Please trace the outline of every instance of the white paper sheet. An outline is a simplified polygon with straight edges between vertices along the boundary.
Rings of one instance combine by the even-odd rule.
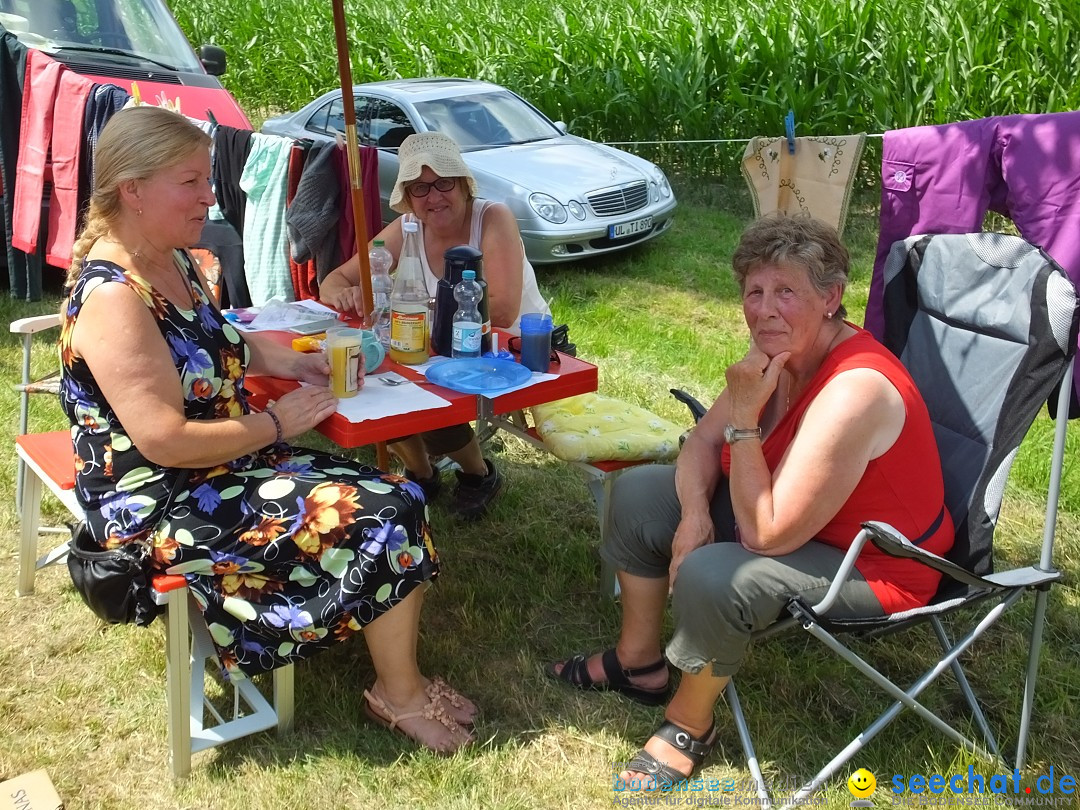
[[[236,329],[243,332],[274,331],[286,331],[292,327],[328,318],[337,318],[338,312],[314,300],[287,302],[273,299],[263,306],[253,320],[247,323],[230,322]],[[247,308],[252,311],[257,308]]]
[[[338,400],[337,412],[352,422],[360,422],[413,412],[450,406],[450,402],[434,393],[415,383],[393,386],[382,383],[377,375],[370,375],[365,378],[363,387],[355,397]]]

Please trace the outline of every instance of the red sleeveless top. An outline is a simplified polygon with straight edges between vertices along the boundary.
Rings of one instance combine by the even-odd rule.
[[[871,461],[852,494],[831,521],[815,536],[818,541],[846,550],[860,530],[862,521],[875,520],[891,524],[911,540],[921,539],[920,547],[943,556],[953,544],[954,528],[948,511],[943,508],[944,491],[938,450],[926,407],[911,377],[898,359],[866,331],[854,326],[859,332],[832,350],[813,379],[761,446],[768,468],[774,472],[790,444],[811,401],[833,377],[844,371],[859,368],[871,368],[883,374],[902,396],[906,414],[904,426],[894,445],[880,457]],[[855,564],[888,614],[925,605],[935,594],[941,575],[918,562],[890,557],[868,542]],[[730,447],[723,446],[721,456],[723,473],[730,476]]]

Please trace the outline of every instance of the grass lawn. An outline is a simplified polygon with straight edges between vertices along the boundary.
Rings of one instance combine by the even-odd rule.
[[[618,605],[598,592],[597,515],[584,481],[572,468],[509,437],[494,439],[489,448],[509,482],[488,519],[472,525],[456,524],[440,503],[431,512],[445,570],[425,604],[420,655],[424,670],[443,674],[481,705],[478,745],[449,759],[436,758],[363,719],[361,692],[374,678],[364,644],[355,640],[298,666],[296,730],[285,738],[266,732],[195,757],[191,780],[174,784],[168,774],[164,704],[163,628],[103,627],[79,601],[62,566],[39,573],[37,594],[14,599],[18,518],[14,506],[14,451],[0,451],[0,670],[0,779],[45,766],[70,810],[146,808],[584,808],[614,806],[612,764],[626,760],[660,721],[661,713],[610,695],[579,695],[544,678],[543,664],[567,653],[598,649],[615,637]],[[749,212],[743,188],[699,185],[683,190],[675,229],[664,238],[619,257],[539,270],[540,288],[552,298],[557,322],[568,322],[580,356],[600,366],[600,393],[621,397],[689,425],[689,415],[666,391],[679,385],[708,402],[719,391],[725,366],[743,354],[749,341],[727,262]],[[884,706],[863,679],[801,633],[758,646],[738,679],[765,773],[777,780],[806,780]],[[1079,571],[1080,482],[1074,461],[1067,468],[1058,558],[1069,582],[1052,593],[1025,785],[1049,770],[1079,776],[1080,602],[1074,584]],[[877,806],[887,805],[892,774],[994,773],[991,765],[971,759],[923,722],[904,714],[822,792],[823,807],[849,807],[846,774],[860,765],[878,776]],[[1008,753],[1015,738],[1024,663],[1026,604],[1013,620],[990,631],[970,657],[970,674]],[[1040,466],[1050,442],[1050,422],[1042,417],[1019,456],[1001,524],[1000,560],[1012,560],[1038,535]],[[874,201],[860,198],[845,232],[856,262],[847,302],[851,320],[861,324],[877,231]],[[924,670],[933,641],[928,632],[857,645],[903,683]],[[717,707],[719,745],[702,773],[706,779],[733,779],[741,796],[748,776],[727,707]],[[7,334],[1,339],[0,417],[10,437],[17,431],[18,343]],[[926,703],[966,730],[962,699],[937,687],[926,694]],[[0,319],[7,321],[58,307],[56,285],[51,300],[32,305],[0,299]],[[44,430],[64,424],[57,403],[39,396],[34,400],[33,427]],[[52,349],[42,345],[34,361],[43,370],[55,363]],[[673,797],[683,803],[726,795],[705,791]],[[46,518],[63,519],[56,504],[47,504]]]

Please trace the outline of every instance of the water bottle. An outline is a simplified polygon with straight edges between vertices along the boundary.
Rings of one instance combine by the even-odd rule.
[[[390,358],[396,362],[406,364],[419,364],[428,360],[428,295],[420,253],[421,248],[417,222],[407,221],[402,223],[404,242],[398,265],[391,298],[391,325]]]
[[[481,350],[482,320],[479,309],[479,305],[483,292],[476,280],[475,270],[465,270],[462,274],[462,279],[454,288],[453,295],[459,306],[453,318],[452,341],[452,358],[480,358]]]
[[[468,245],[458,245],[445,251],[443,274],[436,284],[434,309],[431,328],[431,347],[433,352],[448,357],[452,356],[452,345],[453,317],[457,309],[457,303],[454,297],[454,288],[462,279],[464,270],[475,270],[476,280],[482,291],[479,307],[482,326],[481,355],[491,350],[491,331],[488,299],[482,268],[483,253]]]
[[[375,240],[369,255],[373,301],[373,310],[371,320],[371,327],[375,335],[385,350],[390,350],[391,324],[391,299],[393,288],[393,282],[389,273],[390,268],[393,263],[393,256],[386,248],[383,240]]]

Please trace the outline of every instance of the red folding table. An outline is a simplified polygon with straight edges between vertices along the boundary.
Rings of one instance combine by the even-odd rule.
[[[497,418],[532,406],[598,390],[598,375],[596,366],[574,357],[557,353],[559,362],[551,364],[549,372],[557,377],[503,395],[489,396],[458,392],[427,382],[423,376],[409,367],[387,359],[375,373],[394,371],[411,380],[423,383],[425,388],[449,402],[449,406],[435,407],[403,414],[358,422],[352,422],[338,412],[317,426],[316,430],[343,448],[351,448],[477,420],[481,434],[485,424],[497,425],[505,421]],[[252,393],[251,402],[255,408],[264,408],[267,402],[300,385],[295,381],[253,375],[246,378],[245,386]],[[286,333],[263,333],[287,344],[293,336]],[[375,379],[369,379],[365,385],[379,385]],[[501,343],[505,345],[505,334]]]

